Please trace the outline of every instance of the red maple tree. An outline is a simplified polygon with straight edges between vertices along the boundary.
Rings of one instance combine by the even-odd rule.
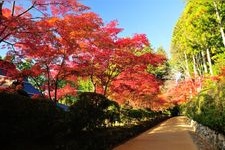
[[[76,94],[75,84],[77,77],[89,78],[95,88],[95,92],[101,93],[109,97],[115,98],[122,102],[128,97],[134,104],[138,106],[151,103],[151,99],[155,98],[159,91],[160,84],[155,77],[146,71],[149,64],[156,66],[166,60],[165,58],[159,55],[150,52],[141,54],[144,48],[150,46],[150,44],[145,34],[136,34],[131,37],[120,37],[119,33],[123,30],[118,27],[118,21],[112,21],[105,25],[100,17],[94,13],[88,10],[89,8],[81,4],[75,0],[34,0],[29,2],[30,6],[26,8],[19,5],[14,1],[11,2],[11,8],[7,7],[3,8],[3,2],[0,2],[0,43],[5,43],[9,45],[9,54],[14,55],[14,62],[18,63],[31,60],[33,63],[30,67],[23,70],[22,75],[34,78],[42,76],[42,83],[36,85],[45,92],[51,100],[57,100],[68,94]],[[35,9],[40,13],[32,13]],[[61,82],[66,82],[66,84],[61,84]]]

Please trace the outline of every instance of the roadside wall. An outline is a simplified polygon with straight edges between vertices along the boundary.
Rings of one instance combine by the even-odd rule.
[[[195,133],[199,135],[200,137],[204,139],[209,143],[216,149],[221,150],[225,150],[225,137],[224,135],[213,130],[196,122],[196,121],[190,119],[188,120],[189,124],[193,127]]]

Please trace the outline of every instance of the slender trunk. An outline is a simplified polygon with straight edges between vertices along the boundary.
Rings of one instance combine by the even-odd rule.
[[[51,94],[50,91],[51,93],[51,89],[50,76],[50,71],[48,66],[46,65],[47,74],[47,78],[48,90],[48,95],[50,100],[52,100]]]
[[[59,78],[60,74],[61,76],[62,69],[65,64],[65,60],[66,56],[65,51],[64,49],[64,55],[63,53],[62,61],[60,65],[60,68],[57,75],[56,76],[54,86],[54,101],[56,104],[58,97],[57,98],[58,89],[58,83],[60,79]]]
[[[197,74],[197,70],[196,65],[195,56],[193,54],[192,58],[193,60],[193,65],[194,75],[196,78]]]
[[[203,65],[203,61],[201,55],[201,53],[200,52],[197,56],[197,58],[195,59],[196,61],[197,66],[196,64],[197,69],[197,72],[199,76],[203,75],[204,73]]]
[[[107,77],[108,77],[107,81],[105,85],[104,92],[104,96],[106,96],[108,88],[110,83],[113,79],[113,77],[114,79],[113,74],[116,70],[116,68],[115,68],[111,70]]]
[[[207,50],[207,58],[209,65],[210,76],[211,75],[213,75],[212,65],[210,53],[208,47]]]
[[[203,63],[204,72],[207,73],[208,73],[208,69],[206,64],[205,53],[206,52],[202,51],[201,52]]]
[[[106,96],[107,92],[108,85],[107,84],[104,88],[104,92],[103,95]]]
[[[55,85],[54,89],[55,87],[54,92],[54,101],[56,104],[57,99],[58,85],[58,78],[56,78],[55,84],[54,87]]]
[[[92,92],[96,93],[96,83],[94,82],[93,75],[91,75],[90,78],[93,85],[94,91]]]
[[[221,19],[222,21],[222,19],[219,12],[217,4],[214,0],[213,2],[216,13],[217,19],[219,24],[220,30],[221,35],[224,47],[225,47],[225,38],[224,29],[222,23]]]
[[[190,73],[188,63],[187,55],[184,51],[185,60],[186,68],[186,73],[188,77],[190,77]]]
[[[107,82],[106,83],[104,90],[104,96],[106,96],[108,87],[110,82],[111,78],[109,77]]]

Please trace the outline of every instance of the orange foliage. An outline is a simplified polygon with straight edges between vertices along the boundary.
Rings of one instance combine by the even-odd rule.
[[[146,72],[141,68],[138,65],[134,67],[127,69],[120,74],[112,83],[111,87],[110,88],[111,92],[110,93],[110,97],[116,100],[118,103],[123,104],[129,101],[130,104],[136,107],[143,107],[141,106],[147,107],[151,107],[151,105],[154,100],[159,92],[159,83],[154,76]]]
[[[11,12],[10,8],[3,9],[6,17],[0,24],[1,42],[8,40],[7,44],[11,42],[15,49],[11,49],[10,53],[15,54],[17,62],[29,59],[34,62],[30,69],[23,70],[20,76],[27,76],[36,77],[41,76],[45,78],[43,82],[42,90],[47,92],[50,99],[56,99],[61,98],[67,94],[75,94],[73,89],[69,84],[63,87],[59,87],[60,81],[75,81],[77,76],[86,78],[90,78],[97,92],[117,98],[119,101],[126,98],[131,99],[134,104],[140,106],[143,104],[146,106],[153,102],[153,99],[157,99],[160,83],[156,80],[154,76],[146,72],[146,69],[149,64],[156,66],[166,60],[162,56],[150,53],[144,54],[138,57],[134,54],[150,44],[145,34],[136,34],[131,37],[120,37],[118,34],[123,30],[118,27],[118,21],[112,21],[104,26],[102,18],[93,12],[86,10],[90,9],[76,0],[33,0],[27,10],[20,6],[16,6],[14,16],[10,17]],[[38,10],[38,14],[31,14],[34,10]],[[159,99],[160,104],[163,99]]]
[[[199,77],[200,78],[192,79],[188,79],[181,81],[177,83],[176,84],[174,80],[174,82],[171,86],[166,93],[167,98],[171,101],[169,102],[175,105],[180,104],[186,102],[199,93],[202,87],[202,85],[203,79]]]

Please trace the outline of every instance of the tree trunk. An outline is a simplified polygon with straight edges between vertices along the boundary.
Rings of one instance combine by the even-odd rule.
[[[219,12],[217,4],[214,0],[213,2],[216,13],[217,19],[219,24],[220,30],[221,35],[224,47],[225,47],[225,38],[224,29],[222,23],[221,19],[222,21],[222,19]]]
[[[49,65],[46,65],[47,77],[48,91],[48,95],[50,100],[52,100],[51,93],[51,89],[50,76],[50,70],[48,66]]]
[[[96,93],[96,82],[95,84],[93,77],[93,73],[90,77],[90,79],[92,83],[94,89],[93,92]]]
[[[208,73],[208,69],[206,63],[205,55],[204,51],[201,51],[201,52],[203,63],[204,72],[207,73]]]
[[[107,92],[108,86],[107,84],[104,88],[104,92],[103,95],[106,96]]]
[[[213,75],[212,65],[210,53],[208,47],[207,50],[207,58],[209,65],[210,76],[211,75]]]
[[[188,63],[187,54],[184,52],[185,59],[186,71],[187,76],[190,77],[190,73]]]
[[[203,76],[204,70],[202,68],[203,64],[202,57],[201,58],[201,53],[198,53],[195,58],[196,64],[197,75],[201,76],[202,74]]]
[[[55,83],[54,87],[55,85],[54,89],[55,87],[54,92],[54,101],[56,104],[58,97],[57,98],[58,90],[58,79],[56,79]]]
[[[108,77],[108,79],[105,85],[104,90],[104,96],[106,96],[107,95],[107,91],[109,86],[110,80],[111,82],[111,77]]]
[[[192,58],[193,60],[193,65],[194,75],[196,78],[197,74],[197,69],[196,65],[195,56],[193,54]]]

